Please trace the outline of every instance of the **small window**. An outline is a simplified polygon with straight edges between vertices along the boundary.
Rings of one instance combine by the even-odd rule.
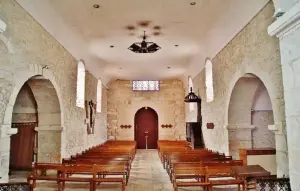
[[[82,60],[81,59],[78,63],[77,74],[77,90],[76,105],[77,107],[84,108],[85,98],[85,68],[84,64]]]
[[[212,63],[211,61],[207,59],[205,66],[205,70],[206,78],[205,82],[206,86],[206,92],[207,102],[212,102],[214,99],[213,81],[213,74],[212,67]]]
[[[160,86],[159,85],[159,81],[144,81],[134,80],[132,83],[132,89],[135,91],[159,91]]]
[[[96,111],[98,112],[102,112],[102,82],[99,78],[97,85],[97,100]]]
[[[189,93],[192,87],[193,89],[193,82],[191,77],[189,77],[188,80],[188,91]],[[195,104],[197,103],[191,103],[193,102],[189,103],[189,108],[190,112],[194,111],[195,109]]]

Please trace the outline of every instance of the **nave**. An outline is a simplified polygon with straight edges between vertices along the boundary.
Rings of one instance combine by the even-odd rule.
[[[159,158],[158,153],[156,149],[142,150],[137,150],[137,152],[134,160],[133,160],[131,173],[128,184],[126,187],[126,191],[174,191],[168,175],[161,162]],[[67,183],[65,191],[84,191],[89,189],[89,185],[86,183]],[[47,182],[41,181],[37,183],[36,191],[51,191],[56,190],[57,184],[52,182]],[[106,183],[99,186],[97,190],[108,191],[121,191],[121,185],[117,184],[110,184]],[[11,176],[10,182],[22,182],[26,181],[24,174],[20,174]],[[236,189],[214,188],[214,191],[233,191]],[[186,188],[178,189],[181,191],[198,190],[201,188],[197,187],[198,188]]]

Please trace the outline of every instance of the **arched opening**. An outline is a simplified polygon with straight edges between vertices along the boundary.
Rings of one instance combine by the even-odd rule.
[[[135,140],[137,143],[137,148],[140,149],[156,149],[157,147],[158,133],[158,117],[157,112],[153,109],[149,107],[143,107],[136,112],[134,120],[135,122]]]
[[[10,163],[10,181],[19,180],[21,178],[25,178],[24,173],[18,173],[21,171],[31,170],[32,163],[35,162],[56,163],[61,161],[61,135],[62,131],[60,106],[57,93],[53,85],[50,81],[42,76],[36,76],[29,79],[22,87],[18,94],[13,108],[12,121],[12,128],[18,128],[18,133],[11,136]]]
[[[239,78],[235,85],[231,94],[228,111],[228,121],[229,143],[229,151],[232,156],[237,159],[239,158],[239,149],[258,148],[275,148],[275,134],[268,129],[268,125],[274,124],[274,120],[272,106],[270,98],[267,90],[263,82],[256,76],[252,74],[247,74],[240,78]]]

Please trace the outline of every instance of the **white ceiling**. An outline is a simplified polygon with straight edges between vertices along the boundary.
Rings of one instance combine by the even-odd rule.
[[[204,60],[208,57],[213,58],[258,12],[269,0],[194,0],[195,6],[190,5],[191,0],[73,0],[16,0],[49,32],[77,59],[84,59],[87,69],[97,77],[101,77],[106,82],[112,79],[156,79],[179,78],[185,75],[195,75],[203,68]],[[136,54],[127,49],[132,43],[142,41],[141,36],[145,30],[148,36],[147,40],[157,43],[162,49],[152,54]],[[157,36],[153,35],[155,25],[161,26],[161,35]],[[138,21],[151,21],[148,27],[142,27],[138,25]],[[135,26],[136,30],[130,31],[125,27],[129,25]],[[100,4],[100,9],[92,8],[94,4]],[[176,43],[180,46],[175,47]]]

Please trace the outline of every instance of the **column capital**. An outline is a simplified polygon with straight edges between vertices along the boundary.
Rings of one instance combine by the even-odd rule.
[[[0,131],[0,137],[10,137],[12,135],[17,133],[18,131],[18,129],[16,128],[11,128],[11,124],[7,125],[9,124],[2,124]]]
[[[3,33],[6,29],[6,23],[0,19],[0,33]]]
[[[225,127],[229,130],[252,130],[256,128],[256,127],[255,125],[247,124],[229,124]]]
[[[63,127],[59,126],[53,126],[49,125],[51,126],[47,125],[49,126],[41,126],[35,127],[35,130],[38,131],[63,131]]]
[[[268,32],[270,36],[278,36],[276,37],[281,38],[284,36],[288,33],[300,27],[300,2],[296,4],[293,7],[283,15],[280,17],[273,23],[268,27]]]
[[[276,122],[272,125],[268,125],[268,129],[274,133],[275,134],[279,134],[277,135],[281,134],[285,134],[285,131],[284,126],[282,122]]]

